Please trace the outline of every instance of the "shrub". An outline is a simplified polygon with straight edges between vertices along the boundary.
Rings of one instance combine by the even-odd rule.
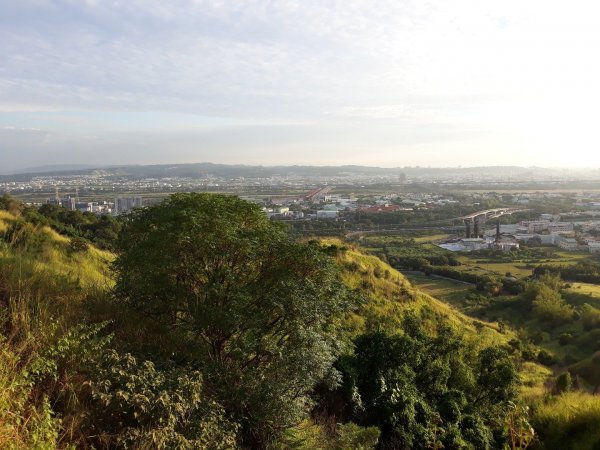
[[[84,252],[88,250],[89,246],[88,241],[82,238],[76,237],[72,238],[69,244],[69,251],[72,253]]]
[[[584,329],[589,330],[600,327],[600,310],[586,303],[580,308],[580,316]]]
[[[361,335],[355,341],[355,355],[344,358],[338,363],[344,374],[344,386],[337,393],[343,395],[353,421],[364,426],[376,426],[382,431],[380,448],[429,448],[442,443],[445,448],[492,448],[494,424],[505,414],[508,401],[514,398],[517,374],[507,352],[497,348],[487,348],[474,355],[467,351],[462,340],[449,329],[441,327],[434,338],[423,333],[421,321],[417,316],[410,314],[405,317],[403,335],[378,332]]]
[[[549,286],[541,285],[532,303],[534,315],[540,320],[556,325],[571,321],[573,318],[573,308],[565,302],[559,292],[550,288]]]
[[[377,278],[381,278],[383,273],[380,267],[378,265],[374,267],[373,271],[373,275]]]
[[[567,371],[558,376],[555,381],[554,392],[557,394],[561,394],[570,391],[573,387],[573,383],[571,374]]]
[[[570,333],[564,332],[566,333],[561,333],[559,337],[559,344],[562,346],[566,345],[572,342],[573,339],[573,335]]]
[[[174,367],[159,371],[151,361],[138,362],[131,354],[119,355],[114,351],[109,351],[103,357],[90,385],[95,408],[91,411],[93,421],[89,423],[90,433],[98,437],[99,444],[103,447],[172,449],[228,449],[236,446],[237,425],[226,419],[223,409],[220,405],[205,398],[202,391],[202,378],[199,372]]]
[[[556,359],[554,355],[547,351],[542,349],[538,352],[537,359],[541,364],[548,366],[554,365],[556,363]]]

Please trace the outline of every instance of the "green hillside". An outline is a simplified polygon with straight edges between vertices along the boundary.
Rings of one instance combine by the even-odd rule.
[[[97,248],[84,238],[64,236],[45,224],[35,224],[14,208],[11,212],[0,210],[0,298],[2,335],[0,342],[0,449],[54,449],[104,446],[117,448],[233,448],[245,440],[238,430],[247,425],[228,413],[230,406],[210,384],[210,371],[200,375],[188,359],[198,357],[190,344],[194,338],[182,329],[166,331],[157,321],[119,301],[119,273],[110,268],[116,254]],[[335,358],[323,351],[319,365],[332,360],[340,378],[336,389],[326,388],[324,374],[315,376],[320,380],[310,398],[311,410],[288,412],[301,419],[287,423],[277,439],[264,448],[316,448],[329,449],[374,448],[377,442],[403,442],[411,448],[427,448],[415,444],[429,434],[417,420],[400,425],[392,423],[372,401],[407,415],[422,407],[429,418],[443,416],[428,446],[463,442],[455,448],[496,448],[502,437],[506,402],[515,387],[532,408],[529,420],[542,432],[539,448],[554,448],[551,443],[565,439],[563,435],[582,422],[584,427],[596,426],[597,401],[581,391],[562,397],[548,396],[544,386],[552,371],[536,363],[522,361],[511,345],[519,334],[508,327],[468,316],[453,305],[415,287],[406,277],[379,258],[336,240],[323,240],[316,245],[298,244],[296,260],[307,250],[307,265],[314,258],[322,262],[323,282],[332,289],[336,286],[327,269],[330,260],[344,285],[352,292],[353,306],[326,326],[316,342],[336,336]],[[519,371],[520,383],[506,385],[503,399],[474,408],[469,404],[500,379],[490,379],[479,386],[480,366],[500,359],[512,352],[510,358]],[[402,386],[403,400],[387,392],[377,376]],[[563,406],[581,403],[586,407],[573,415],[557,413]],[[388,348],[389,357],[377,361],[373,348]],[[360,394],[364,410],[357,414],[353,401]],[[582,362],[581,371],[594,366],[595,358]],[[194,416],[201,426],[199,431],[187,422]],[[596,438],[581,434],[582,446]],[[452,415],[446,410],[450,392],[452,396]],[[245,243],[247,231],[244,225],[239,243]],[[261,218],[257,227],[272,227]],[[372,398],[374,386],[384,391]],[[166,246],[173,241],[156,235]],[[267,245],[263,258],[273,257]],[[293,245],[283,233],[281,243]],[[527,420],[527,413],[518,413],[519,420]],[[160,405],[147,410],[143,403]],[[394,354],[395,348],[412,348]],[[394,364],[405,367],[400,373]]]
[[[458,332],[463,333],[468,337],[477,336],[477,341],[483,346],[494,344],[505,345],[514,335],[510,333],[500,333],[497,325],[466,316],[445,302],[441,301],[413,286],[403,274],[375,256],[366,253],[354,246],[349,246],[337,240],[322,240],[324,246],[338,249],[334,251],[336,262],[342,270],[342,278],[349,287],[360,290],[368,299],[354,315],[352,324],[355,328],[355,333],[370,331],[380,328],[392,331],[399,329],[404,315],[408,310],[421,314],[423,326],[430,332],[435,332],[435,319],[442,320],[453,327]]]
[[[84,327],[87,313],[84,305],[94,298],[103,297],[112,284],[108,264],[114,256],[92,246],[63,236],[47,226],[37,226],[14,214],[0,210],[0,319],[3,331],[0,341],[0,448],[14,449],[39,448],[63,448],[59,443],[59,430],[65,433],[78,424],[66,420],[61,423],[52,410],[48,398],[59,396],[71,383],[69,372],[74,369],[72,361],[62,360],[59,374],[56,364],[74,350],[79,344],[78,340],[91,330]]]

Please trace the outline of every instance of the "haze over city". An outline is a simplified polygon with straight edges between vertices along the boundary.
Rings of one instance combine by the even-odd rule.
[[[293,1],[129,1],[125,2],[89,1],[2,0],[0,20],[0,173],[53,164],[137,164],[214,162],[218,163],[401,166],[515,165],[553,167],[596,167],[600,165],[596,112],[599,99],[600,4],[590,1],[519,1],[487,2],[464,0],[438,2],[388,1],[303,2]]]

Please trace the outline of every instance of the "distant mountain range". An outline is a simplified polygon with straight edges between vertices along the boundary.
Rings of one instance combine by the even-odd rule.
[[[0,175],[0,180],[26,181],[37,176],[53,176],[96,175],[133,178],[157,178],[180,177],[199,178],[211,175],[224,178],[240,177],[251,178],[281,176],[313,176],[333,177],[358,175],[385,176],[429,177],[433,180],[443,178],[460,178],[464,179],[486,177],[496,179],[527,178],[525,179],[584,177],[588,179],[600,179],[600,170],[555,169],[536,167],[496,166],[436,168],[422,167],[407,167],[387,168],[351,165],[335,166],[265,166],[233,165],[206,163],[193,163],[190,164],[140,165],[112,166],[68,165],[45,166],[33,168],[10,175]]]

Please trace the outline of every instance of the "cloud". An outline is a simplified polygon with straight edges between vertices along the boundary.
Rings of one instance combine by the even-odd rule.
[[[600,97],[600,64],[595,57],[600,40],[597,22],[600,6],[590,0],[568,4],[552,0],[485,2],[474,0],[423,1],[417,0],[279,0],[271,3],[263,0],[137,0],[119,1],[97,0],[0,0],[0,124],[45,129],[54,136],[68,136],[62,144],[73,152],[88,145],[80,135],[98,135],[96,142],[117,146],[113,133],[124,131],[184,131],[203,129],[205,117],[213,118],[221,133],[231,125],[272,126],[262,129],[265,138],[285,147],[281,129],[289,133],[290,149],[297,145],[295,129],[314,137],[303,145],[326,149],[344,156],[347,146],[372,153],[376,145],[391,158],[414,149],[415,142],[466,153],[454,144],[479,139],[477,147],[540,145],[539,136],[548,135],[542,142],[557,151],[571,142],[570,134],[587,135],[576,116],[592,117]],[[242,149],[246,135],[236,128],[239,137],[223,141],[232,149]],[[32,148],[45,148],[46,142],[31,142]],[[298,124],[298,128],[281,128],[280,124]],[[205,134],[195,134],[193,139],[205,139]],[[181,115],[197,116],[197,120],[185,119]],[[102,118],[101,114],[113,114],[113,119]],[[588,139],[600,143],[594,134]]]
[[[2,92],[9,102],[22,103],[39,102],[42,106],[59,105],[65,108],[152,109],[160,108],[210,113],[235,114],[300,113],[318,110],[324,101],[335,101],[348,92],[348,88],[363,89],[370,85],[375,74],[366,72],[367,65],[382,65],[376,60],[386,53],[398,56],[398,49],[392,52],[388,43],[396,21],[385,21],[384,13],[369,2],[346,2],[343,7],[301,2],[241,2],[234,5],[221,2],[28,2],[17,5],[3,22],[0,34],[0,52],[6,56],[0,75],[0,83],[11,85],[10,92]],[[412,7],[400,2],[384,2],[383,8],[404,23]]]

